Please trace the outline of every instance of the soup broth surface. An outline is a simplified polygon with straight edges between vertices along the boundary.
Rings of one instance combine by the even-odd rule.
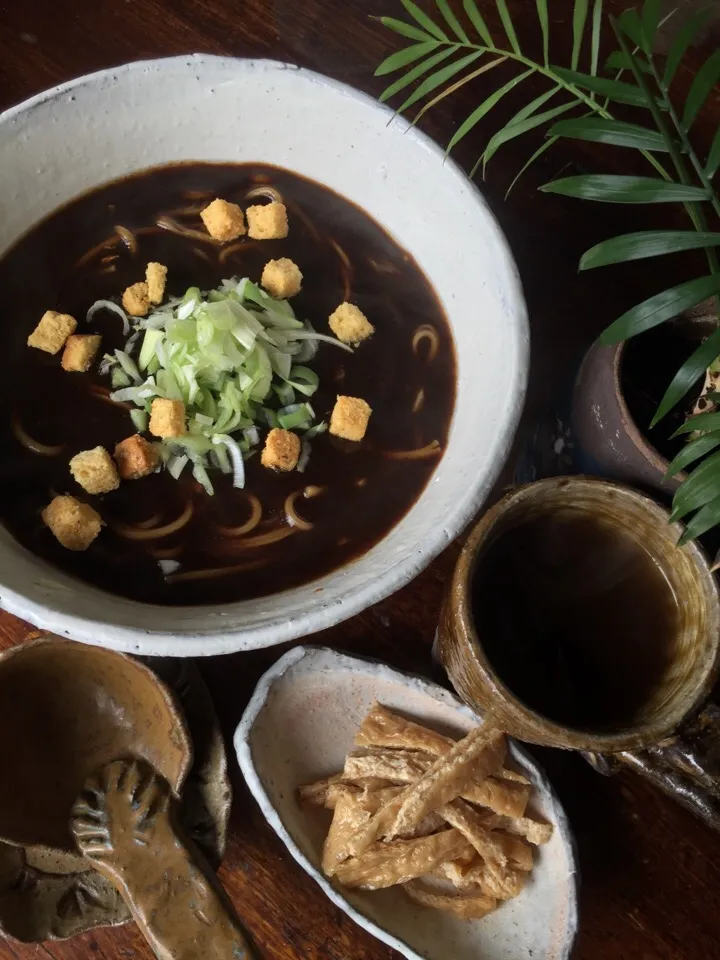
[[[434,292],[412,257],[360,208],[325,187],[281,169],[264,165],[188,163],[155,169],[106,185],[71,202],[30,231],[0,262],[4,322],[0,328],[3,459],[0,469],[0,518],[22,545],[67,572],[114,593],[145,602],[175,604],[228,602],[275,593],[313,580],[365,553],[397,524],[424,489],[446,445],[454,403],[456,370],[451,332]],[[319,374],[320,388],[310,401],[318,417],[327,421],[338,393],[366,399],[373,411],[365,440],[355,444],[324,433],[315,439],[305,472],[275,473],[261,466],[259,453],[247,460],[245,489],[233,489],[232,478],[212,470],[215,495],[209,497],[186,469],[178,481],[164,471],[140,480],[122,482],[118,491],[92,498],[73,481],[67,464],[76,453],[102,445],[112,453],[116,444],[136,432],[127,409],[108,399],[109,377],[98,374],[98,360],[86,374],[62,371],[59,358],[28,347],[25,341],[46,309],[74,315],[78,321],[77,333],[102,333],[101,357],[126,343],[120,318],[104,310],[86,324],[86,311],[98,299],[118,300],[126,286],[143,279],[147,262],[155,260],[168,266],[168,296],[182,296],[191,285],[208,291],[233,275],[258,281],[266,261],[286,257],[293,259],[303,272],[303,290],[291,300],[298,318],[310,320],[318,332],[329,333],[327,318],[344,299],[359,305],[377,331],[351,354],[324,343],[309,365]],[[289,236],[282,240],[254,241],[249,239],[218,246],[200,237],[179,235],[156,225],[166,217],[183,228],[205,233],[198,211],[216,196],[246,206],[266,201],[247,193],[266,184],[279,191],[288,209]],[[95,506],[107,525],[86,552],[74,553],[62,547],[42,522],[40,512],[56,494],[70,494]],[[120,535],[124,525],[162,526],[181,516],[191,503],[192,519],[173,535],[138,541]],[[262,544],[264,537],[288,526],[287,500],[295,492],[295,511],[310,529],[296,528],[282,539]],[[252,516],[253,497],[262,505],[262,520],[247,536],[232,534]],[[417,459],[396,456],[435,442],[441,450]],[[132,232],[138,248],[132,251],[114,230],[118,225]],[[423,324],[435,330],[437,352],[428,338],[413,339]],[[174,558],[180,566],[168,576],[157,561]],[[60,453],[45,455],[28,447],[63,445]]]
[[[479,558],[473,586],[473,608],[479,640],[491,664],[506,687],[529,707],[551,720],[580,729],[608,731],[632,722],[656,693],[674,659],[678,622],[677,602],[669,582],[644,548],[628,533],[579,511],[532,518],[501,535]]]

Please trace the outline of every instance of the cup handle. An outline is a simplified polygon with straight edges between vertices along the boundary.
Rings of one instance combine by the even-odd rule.
[[[143,935],[159,960],[251,960],[254,956],[229,900],[200,852],[183,833],[174,813],[174,802],[168,783],[145,762],[120,760],[110,763],[88,782],[73,808],[70,829],[79,850],[95,869],[116,887],[127,904]]]
[[[627,767],[641,774],[657,787],[701,818],[716,830],[720,830],[720,706],[710,701],[698,715],[683,725],[675,735],[644,751],[631,751],[614,754],[584,753],[585,758],[601,773],[609,775]]]

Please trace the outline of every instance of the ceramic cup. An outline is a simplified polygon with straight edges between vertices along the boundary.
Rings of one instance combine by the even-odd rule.
[[[693,542],[679,549],[676,545],[683,527],[669,523],[669,512],[646,496],[620,484],[580,476],[547,479],[512,491],[486,513],[468,537],[456,566],[442,609],[437,642],[438,654],[456,690],[473,707],[493,713],[499,725],[518,739],[543,745],[603,753],[638,750],[663,740],[703,703],[715,682],[720,664],[720,603],[717,584],[700,546]],[[572,728],[548,719],[526,706],[498,677],[487,657],[472,615],[472,586],[478,562],[490,545],[531,516],[548,516],[569,510],[584,513],[629,533],[643,545],[667,579],[677,600],[677,631],[673,654],[651,699],[632,722],[610,732],[594,732]]]

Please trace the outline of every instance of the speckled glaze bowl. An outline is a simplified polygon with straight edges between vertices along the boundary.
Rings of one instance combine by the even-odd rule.
[[[470,922],[414,904],[397,888],[376,891],[348,890],[324,875],[321,868],[322,847],[330,821],[327,812],[298,803],[297,787],[340,770],[362,719],[375,701],[458,739],[481,721],[481,715],[461,703],[452,693],[417,676],[406,675],[384,664],[350,657],[327,648],[297,647],[281,658],[261,677],[235,734],[235,746],[242,772],[265,817],[292,855],[331,900],[353,920],[408,960],[569,960],[577,927],[576,871],[573,841],[568,820],[544,773],[518,745],[509,742],[510,763],[533,783],[532,814],[555,825],[552,840],[538,851],[531,879],[520,895],[481,920]]]
[[[0,605],[36,625],[87,642],[141,655],[182,656],[215,655],[276,644],[332,626],[394,592],[424,568],[468,524],[490,490],[509,451],[524,400],[528,362],[527,316],[516,268],[505,239],[479,191],[435,143],[372,98],[315,73],[280,63],[194,55],[133,63],[84,77],[42,94],[0,115],[0,164],[3,185],[0,254],[35,223],[78,194],[131,172],[182,160],[273,163],[320,182],[361,206],[416,258],[446,310],[455,342],[458,365],[456,405],[446,452],[417,503],[380,543],[354,562],[309,584],[271,597],[209,607],[174,607],[140,604],[89,586],[35,558],[0,528]]]
[[[718,586],[700,547],[694,541],[681,548],[676,547],[683,526],[668,523],[669,512],[647,496],[620,484],[580,476],[547,479],[512,491],[487,512],[471,533],[464,546],[445,597],[437,639],[437,651],[456,690],[469,705],[492,711],[499,725],[518,739],[543,745],[604,753],[637,750],[656,743],[673,733],[687,716],[699,709],[714,685],[720,665],[720,602]],[[489,545],[529,516],[551,515],[561,511],[577,511],[598,517],[639,539],[669,581],[678,601],[679,623],[675,658],[648,704],[632,725],[609,733],[593,733],[557,724],[527,707],[499,679],[483,650],[483,637],[477,633],[472,614],[472,582],[478,560]]]

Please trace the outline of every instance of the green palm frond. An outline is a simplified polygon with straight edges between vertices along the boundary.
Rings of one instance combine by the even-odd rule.
[[[710,297],[720,298],[720,198],[712,186],[720,166],[720,127],[704,160],[690,141],[694,126],[720,80],[720,51],[713,52],[697,72],[682,105],[669,94],[681,63],[710,16],[711,8],[701,10],[679,28],[662,65],[653,50],[658,30],[675,11],[662,18],[663,0],[638,0],[637,7],[609,20],[616,46],[604,60],[604,73],[600,72],[604,19],[603,0],[573,0],[571,14],[572,40],[564,64],[552,37],[548,0],[535,0],[536,30],[542,55],[533,57],[525,46],[526,23],[514,22],[506,0],[494,0],[499,28],[491,31],[475,0],[439,0],[400,0],[409,20],[382,18],[382,24],[412,42],[382,62],[376,74],[401,74],[380,96],[385,101],[418,82],[397,110],[400,114],[419,104],[414,123],[447,98],[501,64],[514,69],[511,77],[482,98],[461,122],[446,147],[449,153],[507,96],[530,79],[545,86],[489,136],[470,175],[486,165],[504,145],[533,131],[546,136],[517,173],[507,193],[525,172],[561,139],[577,139],[621,149],[638,150],[653,171],[651,177],[587,174],[556,179],[540,188],[545,192],[594,201],[628,204],[682,204],[694,229],[638,231],[604,241],[582,256],[580,270],[694,250],[701,251],[707,259],[708,273],[657,292],[621,315],[602,335],[606,343],[617,342],[655,327]],[[687,420],[680,432],[691,440],[670,466],[671,474],[696,465],[675,496],[673,517],[689,519],[685,540],[720,524],[720,424],[719,398],[712,399],[713,410]],[[692,353],[673,378],[655,414],[654,426],[696,387],[705,370],[720,364],[720,327]],[[629,107],[638,118],[616,117],[616,104],[627,113]]]

